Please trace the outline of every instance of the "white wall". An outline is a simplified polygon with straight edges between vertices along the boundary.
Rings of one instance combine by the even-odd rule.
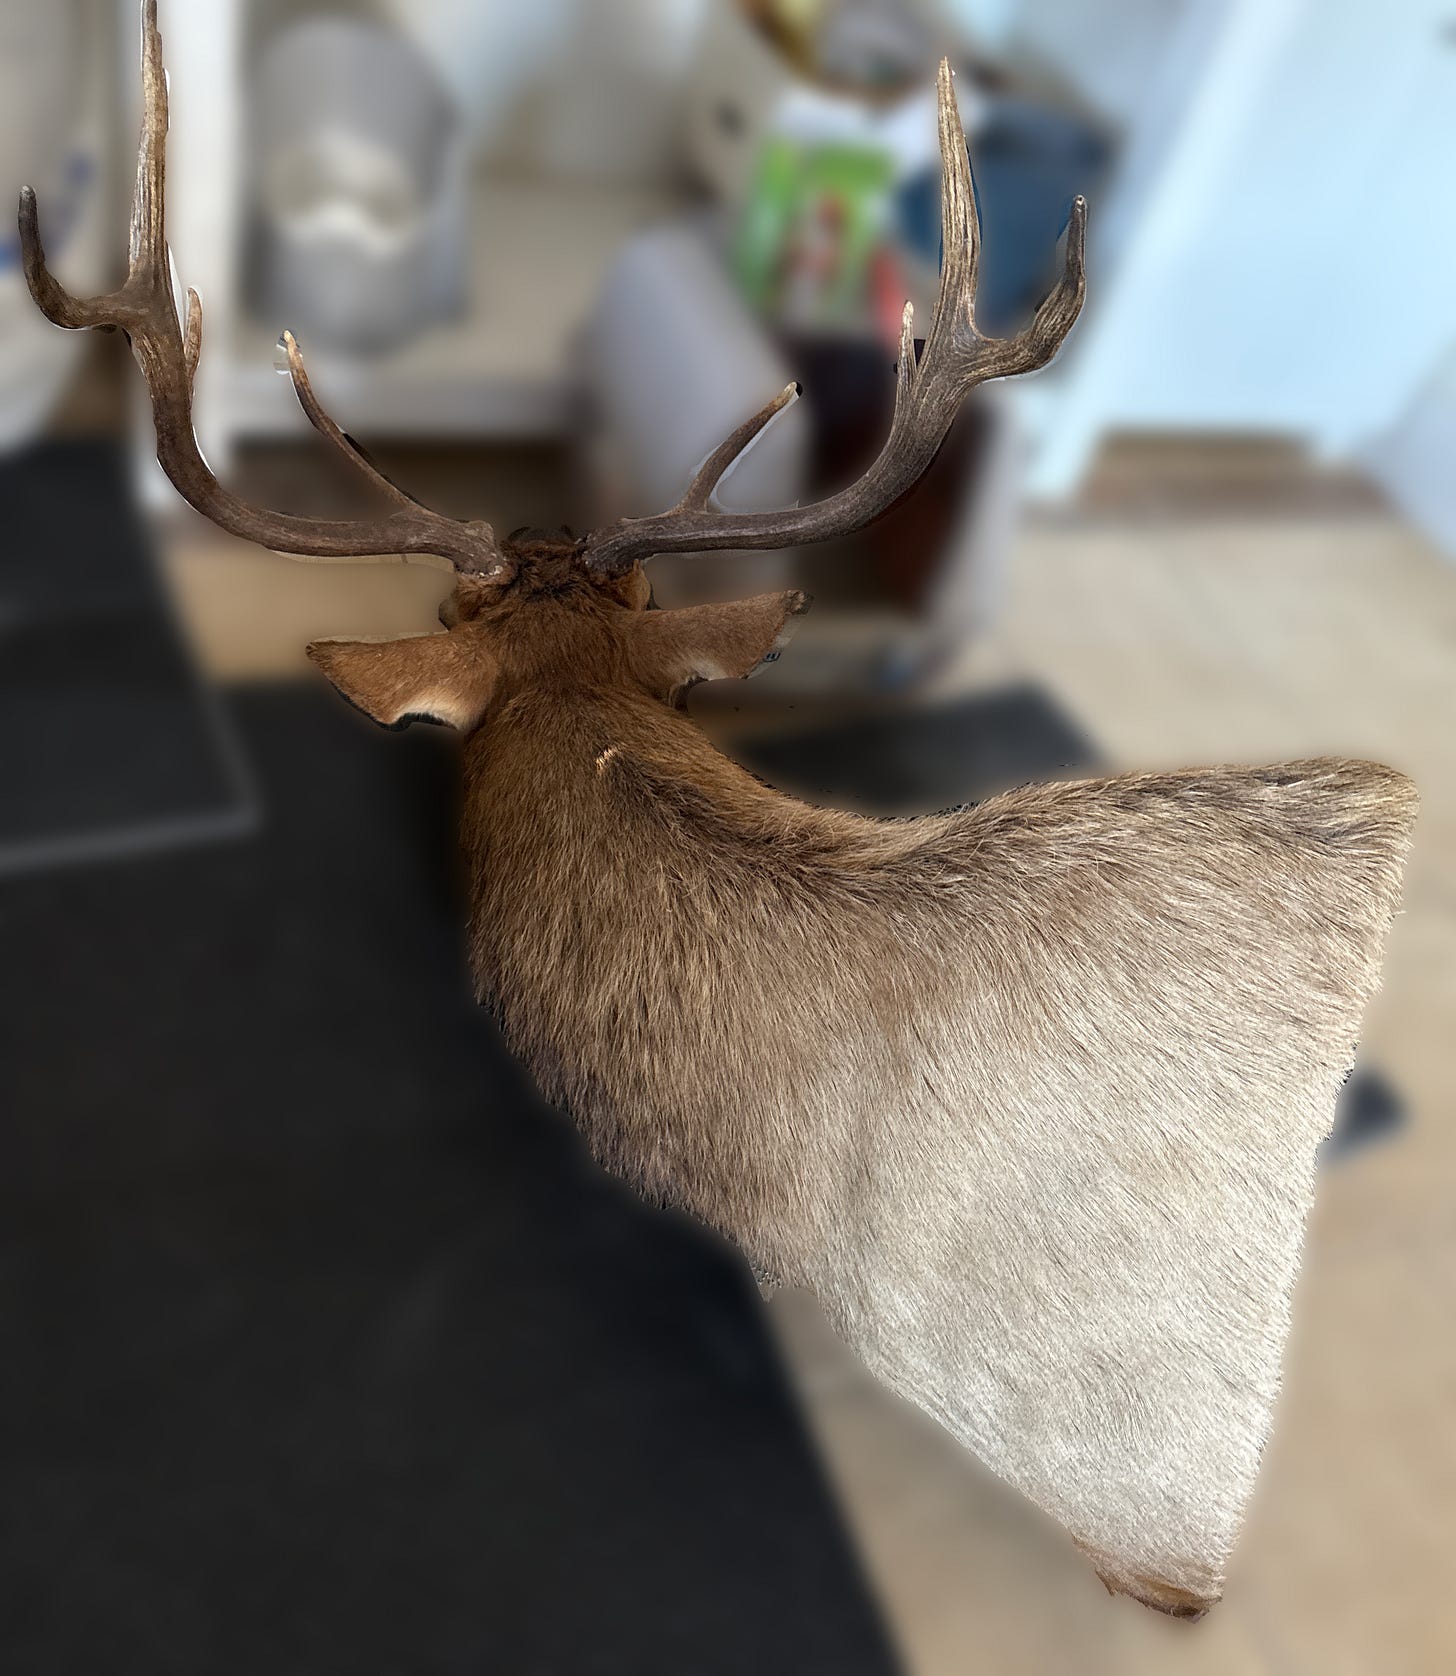
[[[1095,206],[1089,309],[1054,401],[1048,398],[1049,447],[1038,468],[1038,487],[1050,495],[1072,488],[1102,430],[1113,427],[1266,430],[1293,433],[1329,456],[1346,455],[1393,423],[1456,334],[1456,226],[1444,211],[1456,141],[1456,52],[1444,46],[1442,0],[1386,0],[1381,6],[1304,0],[1198,0],[1171,52],[1174,86],[1136,137],[1118,200]],[[1096,244],[1097,224],[1110,221],[1117,236]]]
[[[1021,6],[1021,0],[943,0],[940,9],[963,30],[968,38],[984,48],[993,51],[1002,47],[1008,38]]]
[[[554,51],[574,23],[580,0],[530,0],[529,5],[484,3],[479,0],[381,0],[382,8],[429,49],[440,70],[453,89],[474,135],[490,139],[518,100],[520,89],[540,79]]]
[[[336,12],[394,24],[423,46],[457,99],[478,154],[497,162],[582,178],[653,185],[675,166],[681,84],[706,7],[723,0],[412,0],[247,0],[254,39],[298,17]]]
[[[1190,0],[941,0],[940,8],[978,44],[994,53],[1029,54],[1076,86],[1091,107],[1118,126],[1138,115],[1145,104],[1148,89]]]
[[[1362,454],[1362,460],[1398,506],[1437,544],[1447,557],[1456,562],[1456,343],[1449,354],[1395,425]]]
[[[681,85],[707,0],[532,0],[529,5],[484,4],[481,0],[385,0],[389,10],[431,53],[457,95],[481,151],[562,176],[650,183],[675,168]]]

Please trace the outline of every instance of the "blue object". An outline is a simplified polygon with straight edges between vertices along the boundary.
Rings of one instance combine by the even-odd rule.
[[[1023,98],[998,99],[974,144],[973,176],[984,236],[976,318],[984,331],[1000,336],[1019,327],[1054,282],[1056,244],[1066,226],[1074,196],[1094,189],[1108,162],[1108,142],[1085,120]],[[941,184],[939,168],[929,168],[908,181],[897,195],[896,210],[902,240],[927,261],[939,260]]]

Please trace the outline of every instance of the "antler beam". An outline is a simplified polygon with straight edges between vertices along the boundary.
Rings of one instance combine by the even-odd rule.
[[[865,476],[837,495],[805,507],[765,513],[730,513],[712,506],[712,492],[731,466],[797,392],[792,386],[745,424],[711,456],[678,506],[655,517],[622,521],[589,537],[584,551],[589,566],[602,573],[617,573],[656,553],[776,548],[835,538],[864,527],[895,505],[915,484],[934,459],[962,402],[978,384],[1040,368],[1053,358],[1077,319],[1085,295],[1086,199],[1075,199],[1067,231],[1064,273],[1025,330],[1010,340],[986,338],[975,329],[974,306],[979,260],[979,227],[968,155],[948,61],[942,60],[938,76],[938,121],[943,170],[943,262],[937,301],[922,355],[916,362],[912,307],[907,303],[903,321],[894,413],[888,440]]]
[[[19,217],[25,276],[37,305],[56,325],[69,329],[120,327],[127,334],[151,395],[160,464],[178,491],[198,511],[228,532],[290,556],[335,559],[397,553],[435,556],[449,560],[461,574],[499,579],[509,568],[488,525],[458,521],[426,509],[387,480],[320,406],[309,382],[296,340],[284,338],[296,395],[313,425],[359,473],[393,502],[394,511],[374,519],[346,521],[305,518],[253,507],[228,491],[215,479],[196,442],[192,412],[193,387],[202,343],[202,308],[196,291],[189,291],[185,327],[177,315],[165,228],[166,142],[169,122],[168,95],[155,0],[145,0],[142,9],[142,59],[144,110],[132,220],[128,276],[120,289],[107,297],[78,301],[50,273],[41,239],[35,193],[28,186],[21,195]]]

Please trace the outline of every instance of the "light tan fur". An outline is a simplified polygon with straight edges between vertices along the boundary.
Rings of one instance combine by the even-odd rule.
[[[480,715],[466,727],[464,833],[476,988],[547,1095],[571,1111],[601,1162],[659,1201],[684,1207],[737,1242],[762,1274],[814,1289],[830,1318],[878,1376],[918,1404],[1067,1527],[1109,1585],[1174,1614],[1195,1617],[1217,1598],[1268,1427],[1315,1162],[1378,970],[1416,804],[1410,783],[1388,768],[1339,760],[1124,776],[1025,788],[957,813],[885,822],[805,805],[771,790],[718,754],[673,703],[694,679],[751,673],[807,603],[797,594],[679,612],[648,612],[641,573],[609,581],[587,575],[568,546],[519,550],[517,580],[501,588],[462,583],[446,635],[363,649],[356,665],[328,644],[314,653],[354,701],[390,723],[411,712]],[[460,691],[441,700],[447,667]]]

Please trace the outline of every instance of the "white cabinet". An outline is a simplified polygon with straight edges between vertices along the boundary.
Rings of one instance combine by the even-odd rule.
[[[472,194],[471,297],[463,319],[427,331],[396,352],[363,360],[308,349],[311,376],[340,424],[363,435],[479,438],[560,435],[575,419],[581,387],[574,343],[612,258],[626,237],[679,200],[663,181],[604,183],[583,173],[525,179],[515,175],[479,175]],[[242,280],[246,63],[254,28],[289,17],[296,8],[248,0],[162,0],[161,17],[172,97],[168,207],[170,236],[181,284],[196,287],[203,299],[206,329],[195,410],[199,440],[213,467],[223,473],[236,443],[248,437],[306,434],[307,426],[284,380],[275,375],[275,341],[289,321],[256,319],[245,304]],[[125,86],[139,121],[137,0],[117,0]],[[467,20],[458,0],[440,0],[410,23],[438,56],[441,39]],[[490,18],[484,5],[462,44],[475,47]],[[688,0],[670,0],[669,13],[683,13]]]

